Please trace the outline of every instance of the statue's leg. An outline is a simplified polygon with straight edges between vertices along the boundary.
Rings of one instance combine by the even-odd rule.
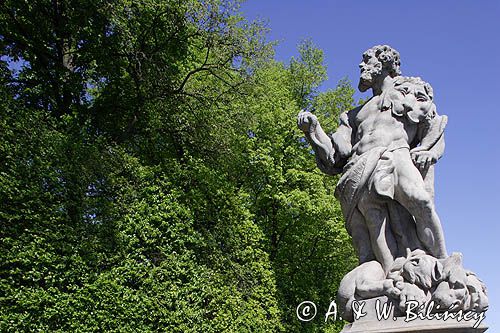
[[[375,260],[375,256],[371,246],[370,237],[366,222],[364,217],[356,207],[349,222],[350,228],[350,233],[353,240],[354,246],[357,252],[360,264],[370,261]]]
[[[397,244],[390,228],[388,219],[389,215],[386,203],[379,199],[376,194],[366,191],[360,199],[358,207],[362,215],[364,216],[370,237],[370,242],[374,255],[386,273],[389,271],[397,254]]]
[[[407,254],[407,250],[424,249],[424,247],[417,234],[414,217],[408,212],[408,210],[395,200],[388,203],[390,221],[391,223],[391,228],[398,243],[398,253],[397,257],[405,257]]]
[[[427,190],[422,177],[420,173],[413,163],[408,150],[404,149],[394,151],[394,160],[396,176],[397,179],[395,189],[395,199],[415,217],[417,233],[421,241],[430,253],[437,258],[444,258],[447,256],[443,232],[439,217],[436,212],[432,196]]]

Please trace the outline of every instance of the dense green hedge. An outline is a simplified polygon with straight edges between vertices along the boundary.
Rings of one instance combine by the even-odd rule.
[[[131,1],[7,1],[0,9],[1,82],[0,94],[0,331],[121,332],[274,332],[337,331],[341,324],[325,323],[320,319],[304,325],[295,316],[295,307],[303,300],[314,300],[325,311],[344,273],[355,265],[353,251],[332,192],[336,181],[319,173],[310,150],[296,127],[295,118],[300,108],[312,108],[325,123],[333,124],[339,111],[352,106],[352,88],[344,81],[334,90],[318,93],[318,87],[326,77],[322,54],[309,40],[299,45],[299,56],[284,64],[273,60],[272,45],[265,43],[265,28],[260,24],[243,21],[234,2],[153,0]]]

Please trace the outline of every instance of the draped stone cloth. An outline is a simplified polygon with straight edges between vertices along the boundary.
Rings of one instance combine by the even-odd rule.
[[[386,202],[385,208],[388,212],[389,219],[388,224],[397,242],[399,255],[405,255],[407,250],[426,249],[419,239],[416,230],[414,217],[394,199],[394,190],[396,174],[393,157],[393,152],[400,149],[407,149],[409,155],[411,151],[429,150],[436,144],[443,134],[447,121],[447,116],[435,116],[428,124],[420,134],[420,145],[411,147],[407,144],[395,144],[388,147],[380,147],[372,149],[359,156],[351,157],[344,169],[335,191],[336,198],[340,201],[347,231],[352,237],[352,217],[363,194],[367,191],[376,193],[378,197]],[[433,196],[433,164],[428,170],[424,172],[423,178],[429,190]]]
[[[346,164],[343,174],[338,183],[335,193],[336,198],[340,201],[343,213],[346,223],[346,227],[349,232],[351,231],[350,223],[353,213],[364,191],[374,191],[382,197],[389,199],[394,199],[394,171],[393,156],[392,152],[399,149],[409,149],[409,145],[398,145],[400,146],[380,147],[373,149],[353,158]]]

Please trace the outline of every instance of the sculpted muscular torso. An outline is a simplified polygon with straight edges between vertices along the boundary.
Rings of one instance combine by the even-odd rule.
[[[403,118],[395,118],[391,112],[381,112],[379,105],[381,97],[376,95],[361,108],[353,110],[348,116],[353,124],[354,134],[352,151],[353,157],[360,155],[374,148],[381,147],[388,147],[392,145],[401,146],[409,145],[413,140],[416,134],[417,124],[412,124]]]

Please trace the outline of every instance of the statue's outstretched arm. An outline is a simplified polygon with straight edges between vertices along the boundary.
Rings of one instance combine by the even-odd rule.
[[[352,153],[352,141],[351,143],[352,133],[353,129],[352,128],[349,121],[349,112],[354,113],[358,110],[354,108],[354,110],[347,112],[342,113],[339,118],[339,125],[336,131],[332,135],[332,141],[334,145],[335,151],[335,158],[338,163],[346,164],[345,163]]]
[[[348,121],[347,114],[341,115],[340,123],[336,132],[330,137],[325,133],[315,115],[309,112],[300,112],[298,116],[298,126],[304,133],[308,141],[314,150],[317,164],[320,170],[327,174],[334,175],[342,172],[343,167],[348,157],[351,153],[352,148],[350,139],[352,131]]]

